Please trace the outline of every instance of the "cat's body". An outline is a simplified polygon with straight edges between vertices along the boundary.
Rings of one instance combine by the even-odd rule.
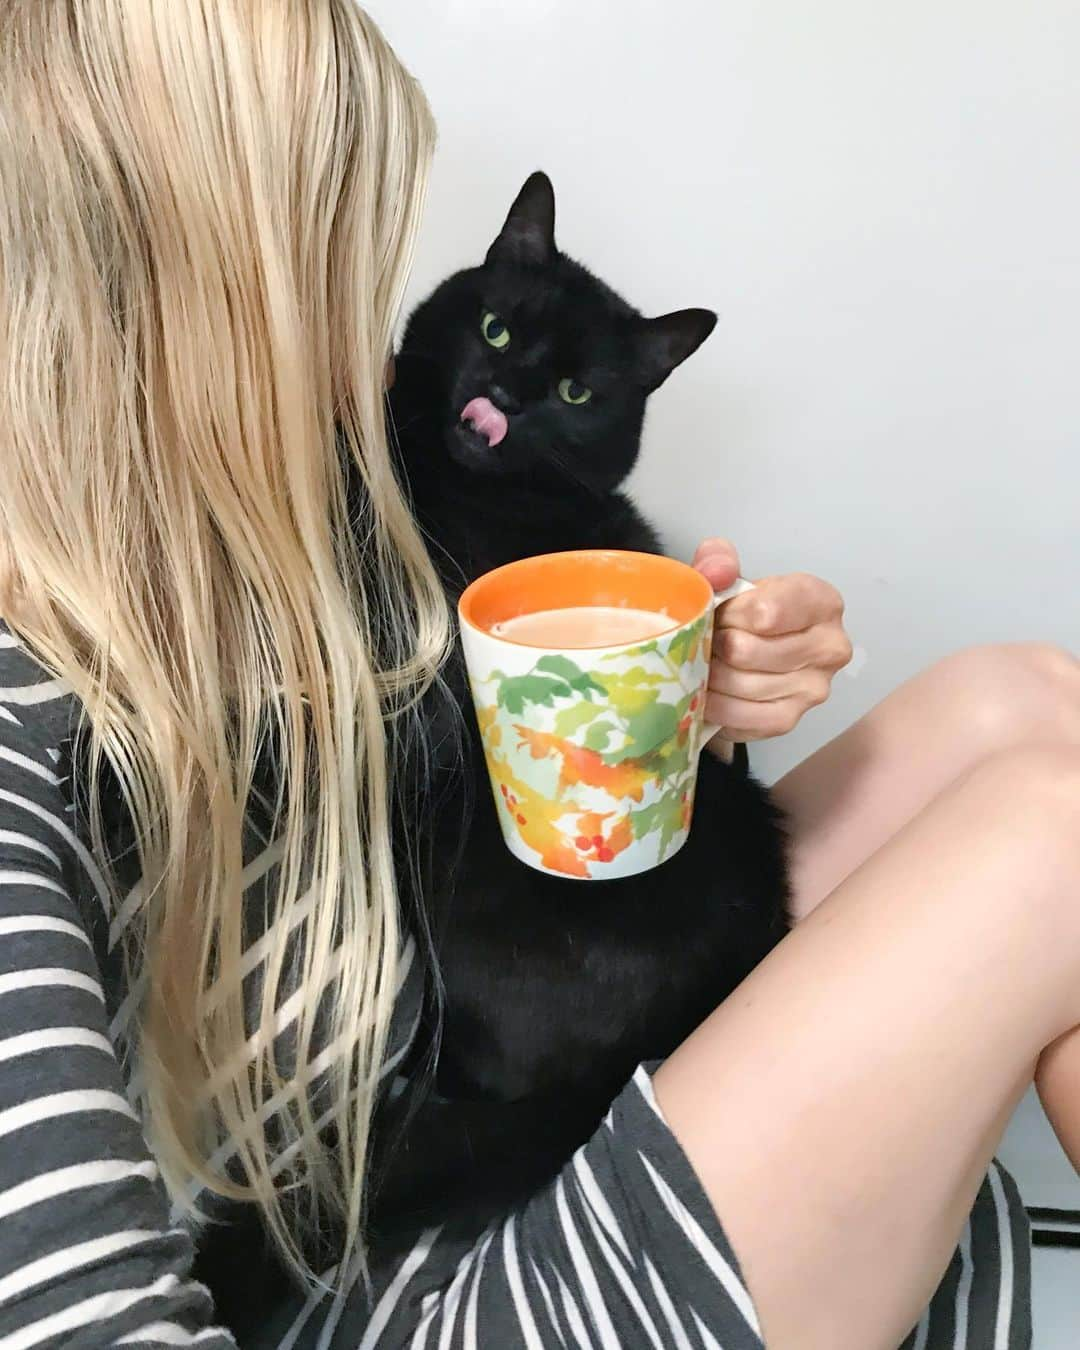
[[[763,789],[741,770],[703,755],[690,840],[656,871],[608,883],[565,880],[529,869],[503,845],[459,658],[448,679],[466,719],[464,770],[441,814],[449,854],[463,819],[469,822],[455,861],[426,896],[446,998],[434,1089],[397,1139],[392,1116],[383,1133],[392,1157],[376,1213],[385,1232],[452,1215],[480,1223],[548,1178],[597,1125],[611,1099],[640,1061],[665,1057],[733,989],[784,933],[787,890],[781,824]],[[502,563],[540,553],[587,547],[660,551],[655,533],[620,488],[637,457],[647,395],[711,332],[714,316],[697,309],[648,321],[554,246],[554,201],[548,179],[536,174],[526,183],[483,267],[456,274],[415,312],[402,345],[391,403],[403,473],[419,519],[452,598],[469,580]]]

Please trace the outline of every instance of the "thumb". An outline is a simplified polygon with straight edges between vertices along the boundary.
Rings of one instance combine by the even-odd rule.
[[[733,544],[726,540],[718,538],[704,540],[695,553],[692,565],[705,576],[716,591],[721,591],[732,585],[739,575],[740,568],[738,554]]]

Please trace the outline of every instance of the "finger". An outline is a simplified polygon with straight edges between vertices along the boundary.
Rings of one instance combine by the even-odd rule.
[[[725,764],[732,764],[734,756],[734,743],[719,734],[714,734],[704,747],[715,757]]]
[[[790,698],[801,699],[804,709],[826,702],[832,681],[826,672],[811,668],[784,673],[769,673],[736,670],[717,662],[710,671],[708,688],[712,692],[745,701],[760,702],[775,702]]]
[[[728,740],[742,742],[772,738],[786,734],[796,726],[806,709],[802,701],[796,698],[785,699],[768,703],[760,703],[737,699],[718,694],[710,694],[706,702],[705,713],[707,720],[720,728],[719,735]]]
[[[716,556],[721,556],[730,558],[737,568],[739,564],[739,558],[737,550],[731,541],[720,537],[711,537],[704,540],[698,547],[694,556],[692,565],[696,566],[703,559]]]
[[[851,657],[851,644],[841,625],[835,622],[815,626],[802,632],[774,637],[763,637],[742,628],[719,628],[714,632],[712,650],[715,658],[734,669],[779,673],[785,673],[811,667],[834,672],[847,664]]]
[[[822,579],[803,574],[790,574],[784,576],[764,578],[755,583],[755,589],[734,598],[721,608],[717,617],[717,626],[742,628],[762,636],[775,636],[802,631],[819,623],[839,620],[843,612],[843,601],[838,591]]]
[[[706,539],[698,548],[693,558],[693,566],[703,574],[716,591],[725,590],[735,581],[739,574],[740,563],[737,551],[728,540],[718,539]]]

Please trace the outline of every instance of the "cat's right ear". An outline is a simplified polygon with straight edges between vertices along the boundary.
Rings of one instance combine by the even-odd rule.
[[[511,207],[501,231],[486,255],[486,264],[503,263],[520,266],[542,266],[549,262],[555,251],[554,231],[555,217],[555,202],[553,185],[545,173],[537,171],[528,178]]]

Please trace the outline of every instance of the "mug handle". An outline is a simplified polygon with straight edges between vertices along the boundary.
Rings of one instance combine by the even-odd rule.
[[[715,593],[712,602],[713,612],[728,600],[755,588],[754,583],[740,577],[730,586],[724,590]],[[704,722],[702,726],[702,734],[700,743],[699,754],[705,747],[721,729],[721,725]]]

